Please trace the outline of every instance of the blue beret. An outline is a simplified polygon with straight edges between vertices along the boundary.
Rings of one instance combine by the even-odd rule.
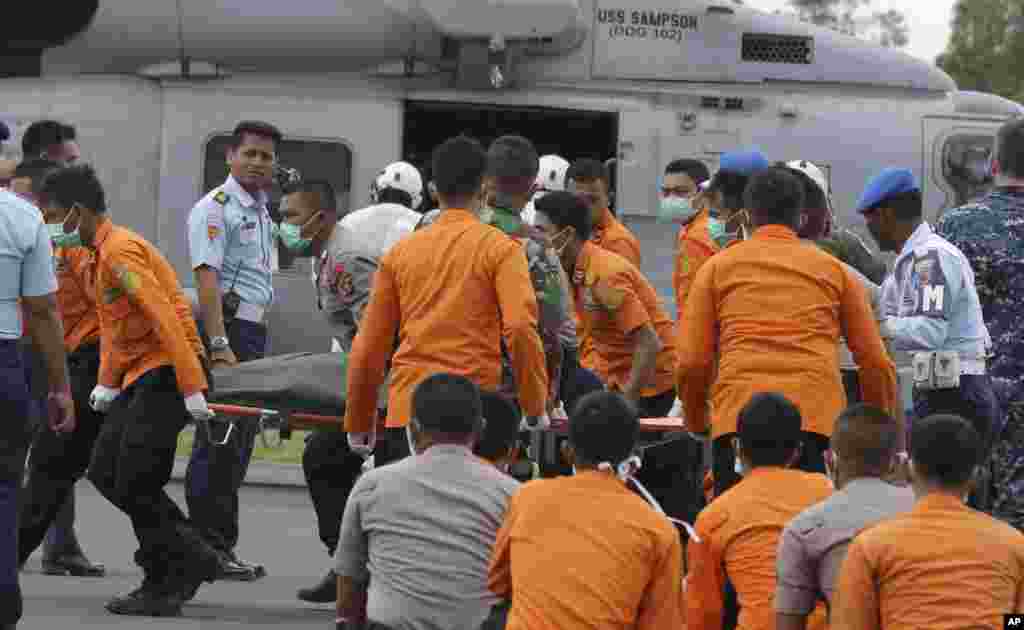
[[[736,173],[742,175],[750,176],[769,167],[769,162],[760,151],[753,149],[741,151],[729,152],[722,154],[719,163],[719,170]]]
[[[863,213],[885,199],[898,194],[914,191],[921,191],[920,187],[912,171],[902,168],[886,168],[869,181],[857,204],[856,209],[857,213]]]

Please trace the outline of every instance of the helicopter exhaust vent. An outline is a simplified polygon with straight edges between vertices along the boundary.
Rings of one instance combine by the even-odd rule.
[[[808,65],[813,63],[813,37],[767,34],[743,33],[742,44],[741,60],[745,62],[794,64]]]

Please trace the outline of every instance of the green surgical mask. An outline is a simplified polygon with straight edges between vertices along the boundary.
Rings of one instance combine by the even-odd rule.
[[[279,230],[279,237],[283,245],[290,251],[294,253],[300,253],[308,250],[312,243],[312,238],[304,238],[301,236],[302,226],[286,223],[281,223]]]
[[[666,223],[677,222],[683,224],[689,223],[698,213],[698,209],[693,207],[689,198],[674,195],[661,198],[659,206],[658,221],[662,223]]]
[[[82,247],[83,245],[80,233],[79,226],[76,225],[75,229],[69,233],[65,231],[65,227],[70,214],[62,223],[47,224],[47,227],[52,245],[59,248],[69,248]]]

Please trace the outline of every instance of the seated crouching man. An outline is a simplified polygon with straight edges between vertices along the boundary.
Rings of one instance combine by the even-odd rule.
[[[471,452],[484,429],[480,392],[472,382],[461,376],[439,373],[427,378],[416,387],[412,397],[412,418],[406,430],[414,455],[362,475],[348,497],[336,554],[338,582],[338,627],[361,627],[361,601],[366,600],[365,616],[370,630],[408,630],[424,628],[444,628],[454,630],[478,630],[499,599],[487,591],[487,567],[495,537],[505,515],[508,500],[520,484]]]
[[[626,486],[637,463],[632,455],[640,427],[636,409],[619,394],[595,391],[582,397],[570,418],[568,455],[576,475],[533,481],[522,486],[512,499],[496,542],[490,568],[489,587],[496,594],[511,601],[506,630],[524,629],[595,630],[630,628],[638,630],[683,629],[681,588],[682,554],[679,535],[670,521]]]

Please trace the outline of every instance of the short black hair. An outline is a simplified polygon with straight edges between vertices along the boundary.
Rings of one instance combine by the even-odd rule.
[[[774,392],[756,393],[738,414],[737,433],[744,452],[754,466],[783,466],[787,464],[794,450],[800,446],[802,438],[802,419],[799,409],[781,393]]]
[[[744,205],[751,213],[755,225],[779,224],[796,228],[804,208],[804,187],[791,170],[785,167],[770,167],[753,175],[748,183],[744,196]]]
[[[573,193],[562,191],[556,191],[545,194],[534,202],[535,210],[544,214],[559,229],[570,227],[575,228],[577,237],[583,241],[589,240],[592,232],[592,221],[589,208],[579,196]]]
[[[722,197],[721,209],[733,211],[738,210],[744,206],[744,194],[750,178],[747,175],[731,171],[718,171],[713,177],[708,191],[720,193]]]
[[[915,190],[906,192],[894,194],[883,199],[869,208],[865,210],[865,214],[869,213],[879,208],[886,207],[892,208],[897,219],[904,221],[914,221],[923,218],[923,197],[920,191]]]
[[[599,180],[603,181],[608,189],[611,190],[611,178],[609,170],[605,164],[595,159],[589,158],[583,158],[575,161],[571,164],[566,174],[566,182],[571,180],[580,181]]]
[[[260,121],[248,120],[237,123],[232,133],[229,145],[232,149],[236,149],[242,145],[246,134],[259,136],[271,139],[276,149],[281,143],[283,136],[279,129],[272,124]]]
[[[948,414],[935,414],[914,422],[911,433],[910,452],[915,469],[925,480],[945,488],[958,488],[970,480],[976,467],[981,461],[983,449],[982,439],[971,423],[959,416]]]
[[[12,178],[30,178],[33,183],[33,188],[40,184],[45,175],[52,171],[59,169],[61,165],[51,160],[44,158],[32,158],[25,159],[16,166]]]
[[[495,178],[497,193],[521,194],[528,192],[535,181],[539,170],[539,156],[534,146],[527,138],[516,135],[507,135],[497,138],[490,146],[487,153],[488,163],[487,174]]]
[[[25,158],[38,157],[49,147],[78,139],[74,126],[54,120],[41,120],[32,123],[26,130],[22,138],[22,153]]]
[[[710,178],[710,172],[706,164],[698,160],[692,159],[677,159],[670,162],[665,169],[665,175],[678,174],[686,174],[698,186]]]
[[[39,195],[44,203],[54,203],[63,208],[69,208],[78,204],[99,214],[107,213],[107,206],[103,187],[91,165],[87,164],[77,164],[52,171],[44,177],[43,181],[39,187]]]
[[[859,403],[851,406],[842,412],[836,421],[832,437],[832,442],[842,459],[855,465],[862,473],[881,476],[888,472],[888,468],[897,451],[899,440],[899,426],[896,420],[882,409],[865,403]]]
[[[481,428],[482,406],[479,390],[470,380],[463,376],[447,373],[437,373],[423,380],[415,389],[412,400],[413,414],[419,427],[426,432],[443,434],[455,437],[468,436]]]
[[[581,463],[592,465],[608,462],[614,465],[623,461],[633,453],[640,428],[637,409],[627,400],[617,393],[605,391],[596,391],[583,396],[576,404],[570,417],[569,426],[569,439]]]
[[[1024,177],[1024,119],[1017,118],[1004,123],[998,130],[996,138],[996,150],[995,154],[1002,173],[1008,177],[1019,178]]]
[[[487,164],[487,155],[482,146],[477,140],[462,136],[458,136],[447,140],[435,149],[432,156],[432,169],[433,180],[438,194],[448,198],[466,199],[475,195],[480,191]]]
[[[516,444],[518,438],[519,428],[522,416],[516,405],[500,394],[489,392],[481,392],[482,414],[486,422],[485,430],[475,448],[475,453],[479,456],[493,461],[507,455]]]
[[[381,190],[377,191],[376,195],[377,203],[383,204],[386,203],[392,203],[405,206],[414,210],[418,209],[413,207],[413,199],[411,195],[405,191],[395,188],[389,187]]]
[[[304,180],[288,186],[285,191],[285,195],[298,193],[313,194],[318,196],[320,209],[332,212],[337,212],[337,200],[334,188],[327,180]]]

